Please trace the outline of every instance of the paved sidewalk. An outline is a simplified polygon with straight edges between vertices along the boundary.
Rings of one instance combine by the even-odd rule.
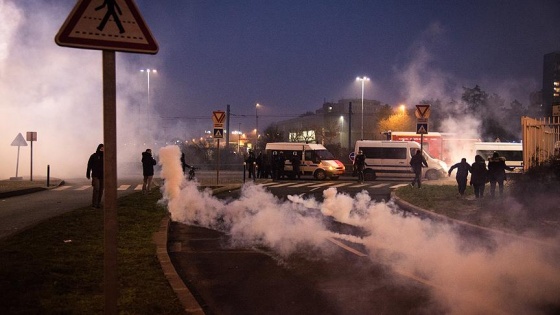
[[[47,185],[47,178],[43,177],[43,178],[38,177],[32,181],[28,179],[17,180],[13,180],[7,179],[0,180],[0,199],[4,199],[10,197],[22,195],[39,191],[55,188],[65,182],[61,179],[55,178],[50,178],[48,187]]]

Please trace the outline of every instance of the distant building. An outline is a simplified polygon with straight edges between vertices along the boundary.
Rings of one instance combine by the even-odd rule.
[[[352,148],[355,141],[361,139],[362,131],[362,99],[342,99],[337,102],[325,102],[320,109],[300,115],[299,117],[278,122],[277,125],[286,137],[285,141],[299,142],[318,143],[325,145],[334,144],[339,144],[344,148]],[[380,136],[375,133],[375,128],[373,128],[372,119],[382,105],[378,100],[368,100],[364,99],[363,112],[364,127],[363,132],[364,139],[375,139]]]
[[[553,111],[552,110],[554,105],[560,105],[560,51],[554,52],[544,55],[543,70],[543,83],[542,94],[543,114],[546,116],[551,116]]]

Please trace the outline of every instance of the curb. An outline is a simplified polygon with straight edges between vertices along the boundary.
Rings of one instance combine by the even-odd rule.
[[[153,241],[156,246],[156,255],[166,278],[177,296],[184,309],[186,314],[193,315],[205,315],[203,309],[192,293],[178,274],[169,256],[167,247],[168,239],[168,234],[170,222],[169,216],[167,216],[161,221],[159,230],[153,234]],[[238,189],[243,185],[237,184],[232,184],[219,187],[212,189],[213,194],[217,194],[225,191]]]

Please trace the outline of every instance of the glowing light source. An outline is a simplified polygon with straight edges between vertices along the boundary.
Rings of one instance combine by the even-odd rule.
[[[362,89],[361,92],[362,92],[361,96],[362,104],[361,109],[362,113],[361,114],[361,138],[363,141],[364,137],[363,131],[364,129],[364,87],[365,81],[369,81],[370,80],[368,77],[364,76],[362,77],[358,77],[357,76],[356,81],[361,81],[361,85]]]

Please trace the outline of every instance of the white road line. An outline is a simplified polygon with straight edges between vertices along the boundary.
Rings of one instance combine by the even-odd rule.
[[[130,185],[120,185],[118,189],[116,190],[122,190],[120,191],[125,190],[126,190],[132,186]]]
[[[52,190],[59,191],[65,190],[70,188],[72,186],[61,186]]]
[[[395,189],[401,187],[408,186],[411,184],[407,184],[401,183],[403,184],[399,184],[391,186],[390,188]]]
[[[374,188],[378,188],[383,187],[388,185],[388,183],[384,183],[382,184],[378,184],[370,187]]]
[[[142,186],[144,185],[140,184],[136,186],[134,190],[137,191],[138,191],[142,190]]]
[[[329,237],[326,239],[338,246],[358,256],[362,257],[366,257],[368,255],[348,246],[343,243],[339,241],[334,239],[334,238]]]
[[[310,187],[314,188],[317,188],[329,185],[331,185],[334,183],[330,182],[326,182],[328,183],[323,183],[310,186],[308,187],[312,188]]]
[[[334,187],[341,187],[349,185],[354,184],[353,182],[343,182],[345,183],[341,183],[331,186]]]
[[[357,188],[367,186],[370,184],[358,184],[356,185],[350,186],[350,188]]]
[[[289,187],[301,187],[311,185],[315,183],[313,182],[307,182],[305,183],[296,184],[291,186]]]
[[[287,182],[289,183],[284,183],[273,185],[267,186],[270,187],[281,187],[291,185],[295,183],[291,182]]]
[[[75,189],[73,190],[77,190],[82,191],[87,189],[93,186],[89,185],[84,185],[86,186],[82,186]]]

